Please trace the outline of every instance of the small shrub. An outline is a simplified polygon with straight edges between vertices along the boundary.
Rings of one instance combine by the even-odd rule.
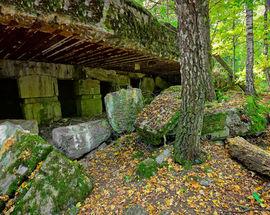
[[[265,130],[267,126],[267,121],[266,116],[269,112],[269,107],[259,103],[259,99],[257,97],[249,96],[248,96],[246,100],[246,105],[245,110],[251,121],[251,133],[254,134],[261,132]]]

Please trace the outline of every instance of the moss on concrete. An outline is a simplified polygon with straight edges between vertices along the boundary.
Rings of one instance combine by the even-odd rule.
[[[26,134],[23,133],[16,135],[17,139],[13,145],[7,150],[5,152],[0,158],[0,195],[7,195],[11,198],[13,196],[20,185],[35,169],[39,162],[43,161],[47,156],[53,149],[53,147],[45,142],[42,138],[36,135]]]
[[[177,30],[162,24],[142,7],[132,1],[126,0],[113,1],[101,0],[86,1],[82,0],[77,1],[65,0],[48,0],[44,1],[28,0],[0,0],[0,3],[7,5],[13,5],[20,11],[25,12],[35,16],[39,15],[55,17],[55,21],[57,21],[56,13],[68,20],[66,23],[73,23],[80,22],[84,24],[89,25],[90,29],[95,29],[96,33],[91,33],[98,41],[101,34],[105,38],[103,41],[113,46],[129,49],[137,50],[145,54],[152,54],[158,58],[177,59],[178,54],[177,35]],[[87,31],[85,38],[89,36]]]
[[[60,153],[55,151],[52,151],[42,165],[40,170],[33,180],[28,182],[30,189],[24,189],[18,197],[13,214],[24,214],[28,213],[33,214],[65,214],[74,209],[77,203],[83,201],[93,189],[93,184],[80,165],[75,161],[70,160]]]
[[[97,116],[101,114],[102,114],[102,102],[101,95],[92,95],[88,96],[84,95],[86,96],[81,96],[77,98],[76,102],[77,106],[77,111],[79,116],[90,117]]]
[[[33,98],[50,97],[57,96],[58,94],[58,90],[57,79],[50,76],[38,75],[28,75],[30,76],[25,76],[21,77],[18,79],[19,93],[21,98]]]
[[[88,79],[84,80],[80,80],[76,81],[75,86],[75,94],[78,95],[91,95],[100,94],[100,81],[96,80]]]
[[[26,119],[33,120],[31,119],[37,120],[38,124],[43,124],[48,122],[52,120],[56,120],[60,119],[62,115],[61,112],[61,107],[60,103],[57,98],[58,97],[54,97],[50,98],[46,98],[30,99],[25,99],[22,107],[25,119]]]

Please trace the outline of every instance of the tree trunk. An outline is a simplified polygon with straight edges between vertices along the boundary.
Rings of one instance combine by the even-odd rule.
[[[255,95],[254,78],[253,70],[254,60],[254,46],[253,27],[253,10],[251,6],[252,5],[246,4],[246,37],[247,51],[246,70],[246,94],[249,95]]]
[[[270,74],[269,59],[269,35],[268,31],[269,25],[268,14],[270,10],[270,0],[266,0],[265,3],[264,21],[264,53],[265,59],[267,63],[266,68],[265,66],[264,71],[269,88],[270,91]]]
[[[234,158],[238,160],[249,169],[251,170],[267,176],[270,177],[270,154],[268,151],[264,150],[257,146],[251,144],[243,138],[241,137],[237,137],[233,138],[229,138],[228,141],[228,147],[230,155]]]
[[[233,46],[233,63],[232,61],[233,73],[232,82],[234,82],[236,71],[236,40],[237,42],[236,37],[234,34],[232,40]],[[233,20],[233,30],[235,30],[235,20]]]
[[[208,1],[201,1],[201,5],[198,9],[199,15],[198,14],[199,27],[201,43],[204,47],[203,48],[203,56],[201,56],[201,57],[203,61],[204,70],[208,72],[203,73],[203,75],[205,83],[205,92],[206,100],[210,101],[214,100],[216,96],[215,93],[214,87],[212,82],[211,71],[211,48],[210,29],[209,10],[209,6]]]
[[[202,59],[208,51],[203,50],[208,46],[202,43],[201,34],[201,30],[199,27],[201,21],[200,12],[203,6],[202,4],[203,0],[176,0],[176,7],[179,23],[179,36],[180,60],[180,68],[182,88],[182,101],[180,110],[181,114],[179,121],[174,149],[174,157],[176,162],[183,163],[187,161],[193,162],[195,160],[199,157],[201,152],[200,145],[200,137],[203,121],[205,97],[205,75],[209,73],[206,69],[204,59]]]

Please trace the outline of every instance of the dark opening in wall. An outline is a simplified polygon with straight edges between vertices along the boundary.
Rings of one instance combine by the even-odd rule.
[[[62,117],[73,117],[77,115],[76,100],[74,85],[74,81],[72,80],[58,80],[58,86],[59,94],[59,98],[58,98],[61,105]]]
[[[103,110],[106,111],[104,98],[108,93],[113,92],[113,87],[111,82],[107,82],[101,81],[100,84],[100,90],[102,98],[102,102]]]
[[[21,101],[19,97],[18,87],[17,80],[15,79],[0,79],[0,119],[23,119],[23,116],[21,106]]]
[[[130,79],[130,81],[131,87],[135,88],[139,88],[140,86],[140,79]]]

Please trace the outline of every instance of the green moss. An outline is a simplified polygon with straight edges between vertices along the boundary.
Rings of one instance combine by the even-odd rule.
[[[212,113],[206,113],[204,117],[203,124],[202,135],[213,133],[219,131],[223,131],[226,125],[227,112],[226,114],[225,110],[224,112]]]
[[[97,116],[101,114],[102,114],[102,102],[101,97],[100,95],[97,95],[93,96],[82,96],[78,97],[76,102],[77,106],[78,115],[80,116],[89,117]]]
[[[81,166],[75,161],[71,161],[59,152],[52,151],[43,164],[38,174],[31,182],[31,189],[24,193],[20,196],[18,201],[15,206],[14,214],[19,213],[19,212],[23,214],[29,211],[32,211],[32,214],[45,214],[47,209],[47,213],[57,214],[64,213],[69,210],[75,207],[77,203],[83,201],[89,194],[93,190],[93,185],[91,181],[85,173]]]
[[[138,176],[142,178],[147,178],[147,179],[153,176],[157,172],[158,168],[158,163],[156,162],[157,161],[151,158],[149,158],[139,163],[137,167],[137,171],[136,171]]]
[[[0,181],[5,180],[11,176],[15,176],[15,178],[11,179],[11,183],[7,188],[7,192],[2,194],[10,195],[8,196],[12,197],[14,195],[18,188],[21,184],[34,170],[39,162],[43,161],[52,150],[54,148],[50,145],[46,144],[46,141],[36,135],[24,134],[18,137],[18,141],[12,145],[10,149],[5,152],[1,158],[0,163],[5,167],[0,173]],[[22,167],[27,169],[22,174],[17,172]],[[9,161],[10,157],[12,160]],[[1,191],[0,194],[1,196]]]
[[[254,134],[265,131],[267,127],[267,122],[266,115],[269,114],[270,110],[270,108],[265,105],[261,104],[258,98],[252,96],[248,96],[246,100],[246,103],[245,110],[251,121],[251,126],[250,133],[253,134]]]

